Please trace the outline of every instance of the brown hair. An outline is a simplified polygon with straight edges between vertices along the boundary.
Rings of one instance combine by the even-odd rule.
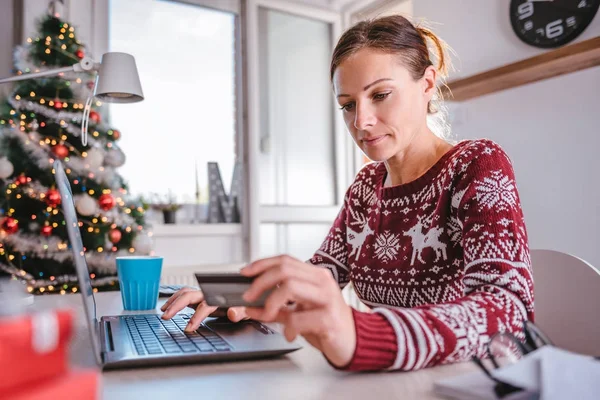
[[[384,52],[398,55],[415,80],[419,79],[424,75],[426,68],[432,65],[427,44],[427,38],[433,43],[438,61],[437,71],[442,81],[446,78],[449,66],[449,58],[446,53],[446,44],[431,31],[427,28],[414,26],[407,18],[400,15],[393,15],[370,20],[362,21],[347,30],[340,38],[333,52],[330,71],[332,81],[335,70],[341,63],[360,49],[369,48]],[[430,103],[427,111],[431,114],[439,110]],[[443,99],[438,89],[435,97],[437,101]]]

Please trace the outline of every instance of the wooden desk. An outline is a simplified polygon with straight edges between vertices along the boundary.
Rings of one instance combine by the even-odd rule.
[[[320,353],[302,340],[304,348],[280,358],[265,360],[221,363],[109,371],[103,373],[102,398],[113,400],[124,399],[164,399],[169,400],[192,399],[196,400],[231,399],[299,399],[303,400],[318,399],[368,400],[381,399],[438,399],[432,391],[433,382],[442,378],[472,371],[476,368],[469,363],[465,363],[426,369],[414,372],[349,373],[335,370],[326,361]],[[92,352],[80,295],[70,295],[36,296],[33,307],[39,310],[60,307],[70,307],[77,311],[77,322],[76,333],[71,346],[72,365],[86,367],[96,367]],[[119,292],[96,293],[98,316],[124,314]]]

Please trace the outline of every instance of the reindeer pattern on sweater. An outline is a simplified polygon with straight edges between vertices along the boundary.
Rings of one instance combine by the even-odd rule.
[[[523,319],[533,319],[533,291],[527,235],[511,163],[508,157],[496,143],[488,140],[468,140],[459,143],[422,176],[407,184],[391,187],[382,187],[387,172],[383,163],[370,163],[362,169],[346,193],[344,205],[325,240],[310,262],[328,268],[341,287],[352,281],[358,297],[372,309],[372,313],[354,312],[358,343],[356,353],[348,369],[415,369],[438,364],[469,360],[474,354],[483,355],[485,345],[495,332],[506,331],[521,335]],[[368,324],[381,326],[381,338],[372,332]],[[382,337],[392,338],[387,343]]]

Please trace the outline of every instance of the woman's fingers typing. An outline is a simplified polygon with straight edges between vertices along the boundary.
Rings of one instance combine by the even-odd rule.
[[[203,300],[196,309],[196,311],[190,319],[185,329],[186,332],[191,332],[197,330],[202,322],[213,312],[218,308],[216,307],[208,306]]]
[[[192,331],[197,330],[201,323],[208,317],[212,316],[214,315],[210,315],[215,312],[219,307],[209,306],[203,301],[197,308],[196,311],[186,326],[185,331],[191,332]],[[246,314],[245,307],[233,307],[226,310],[227,318],[233,322],[238,322],[249,318]]]
[[[173,300],[169,303],[169,301],[160,309],[164,312],[162,316],[163,319],[168,319],[172,318],[175,314],[183,309],[189,305],[193,304],[197,304],[201,303],[204,299],[202,292],[194,290],[183,291],[183,288],[182,290],[173,295],[169,300]],[[176,298],[175,296],[179,293],[179,294]]]
[[[240,322],[238,321],[249,319],[249,318],[246,312],[246,307],[232,307],[227,310],[227,318],[233,322]]]
[[[208,306],[204,300],[203,294],[199,291],[188,288],[184,288],[172,295],[160,309],[164,312],[161,318],[165,319],[169,319],[186,307],[191,305],[198,304],[195,312],[189,321],[185,329],[188,332],[196,330],[204,320],[217,310],[218,307]],[[246,314],[245,307],[234,307],[227,310],[227,317],[233,322],[238,322],[249,318]]]
[[[217,307],[209,306],[203,301],[198,307],[196,311],[186,326],[185,331],[189,332],[197,330],[201,323],[214,312],[217,310]],[[249,318],[246,314],[245,307],[232,307],[227,310],[227,318],[233,322],[238,322]]]
[[[161,311],[165,311],[180,295],[186,292],[192,291],[193,289],[188,287],[180,289],[176,292],[165,302],[161,308]]]

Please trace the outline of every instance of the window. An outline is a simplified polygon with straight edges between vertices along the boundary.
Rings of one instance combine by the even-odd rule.
[[[260,41],[259,62],[261,85],[260,164],[261,205],[328,206],[337,204],[336,193],[334,126],[334,109],[332,103],[333,96],[329,79],[329,62],[332,49],[331,23],[262,7],[259,10],[259,35]]]
[[[121,107],[110,107],[110,124],[122,134],[119,144],[128,159],[119,172],[129,182],[131,194],[166,193],[170,190],[181,201],[192,203],[195,197],[195,166],[197,162],[200,186],[203,199],[207,196],[206,162],[218,161],[225,186],[228,191],[236,155],[237,134],[236,129],[236,25],[238,20],[233,13],[173,1],[111,0],[109,8],[109,51],[120,51],[132,54],[136,59],[145,98],[143,102]]]

